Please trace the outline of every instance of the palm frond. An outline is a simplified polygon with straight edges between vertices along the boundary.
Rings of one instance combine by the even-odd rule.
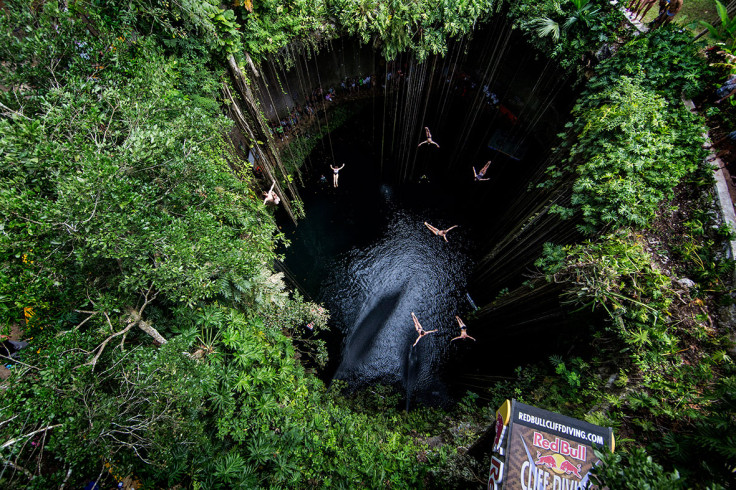
[[[532,20],[535,31],[538,36],[543,37],[551,36],[554,42],[558,42],[560,35],[560,28],[559,24],[555,21],[546,17],[543,17]]]
[[[562,28],[564,30],[568,30],[575,22],[579,20],[579,16],[570,16],[563,25]]]

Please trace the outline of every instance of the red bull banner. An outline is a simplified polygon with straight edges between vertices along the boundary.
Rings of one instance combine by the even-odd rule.
[[[602,427],[518,402],[514,400],[507,400],[496,413],[496,432],[488,486],[489,490],[582,490],[588,488],[591,470],[600,462],[593,452],[593,446],[606,447],[613,451],[615,446],[612,429]]]

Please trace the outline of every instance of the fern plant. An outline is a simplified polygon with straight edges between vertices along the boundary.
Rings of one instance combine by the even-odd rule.
[[[722,24],[715,26],[703,20],[698,21],[700,25],[706,28],[712,38],[717,42],[723,43],[729,50],[733,50],[736,46],[736,16],[730,18],[728,14],[727,9],[719,0],[715,0],[717,13]]]
[[[577,23],[582,22],[587,28],[594,22],[601,9],[595,7],[589,2],[592,0],[570,0],[574,9],[565,20],[562,26],[556,21],[548,17],[539,17],[530,21],[538,37],[551,37],[554,43],[559,41],[561,32],[567,31]],[[558,14],[565,15],[559,3],[555,1],[554,8]]]

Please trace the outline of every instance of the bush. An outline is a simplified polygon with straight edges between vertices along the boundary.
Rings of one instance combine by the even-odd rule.
[[[674,490],[680,488],[686,488],[685,482],[681,480],[678,471],[667,472],[657,463],[642,448],[633,448],[629,451],[620,451],[616,453],[605,452],[596,450],[595,455],[601,459],[601,464],[594,469],[591,481],[600,488],[641,490]]]

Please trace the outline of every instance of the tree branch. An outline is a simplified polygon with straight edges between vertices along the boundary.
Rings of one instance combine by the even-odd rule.
[[[129,313],[139,328],[155,339],[158,343],[163,344],[167,343],[167,340],[152,326],[142,319],[143,310],[158,296],[158,292],[151,295],[153,284],[144,295],[145,301],[137,313],[131,307]]]
[[[74,310],[75,312],[89,314],[89,316],[73,328],[69,330],[60,332],[56,335],[58,337],[77,330],[80,328],[88,321],[99,313],[99,311]]]
[[[14,463],[8,460],[4,460],[2,465],[21,471],[29,480],[33,480],[34,476],[30,471],[25,468]]]
[[[16,415],[8,419],[0,422],[0,427],[5,424],[8,423],[18,417],[20,415]]]
[[[161,344],[167,343],[167,341],[155,328],[150,325],[145,321],[141,319],[138,323],[138,327],[149,335],[154,338],[155,341]]]
[[[37,371],[40,371],[40,369],[36,367],[22,362],[14,358],[4,355],[0,354],[0,358],[6,359],[10,361],[15,364],[19,364],[24,366],[30,369],[33,369]]]
[[[72,473],[72,467],[70,466],[66,474],[65,478],[59,488],[59,490],[63,490]]]
[[[10,446],[23,439],[31,437],[38,433],[45,432],[52,429],[62,426],[64,424],[56,424],[44,428],[33,431],[27,434],[10,440],[3,444],[0,449],[3,449]]]
[[[86,366],[92,366],[93,370],[106,347],[108,343],[116,337],[123,336],[120,347],[123,351],[123,344],[128,333],[133,327],[137,326],[142,330],[152,337],[160,344],[164,344],[168,342],[155,328],[142,319],[143,310],[157,297],[158,293],[153,293],[153,284],[147,291],[143,293],[144,301],[143,305],[136,311],[132,306],[127,309],[129,321],[123,329],[113,333],[100,343],[96,348],[90,352],[97,352],[90,361],[76,367],[77,369]],[[111,330],[115,331],[107,312],[102,312]],[[82,311],[92,315],[72,330],[75,330],[90,318],[99,312]]]
[[[30,118],[29,118],[23,114],[17,111],[12,110],[12,109],[5,105],[1,103],[0,104],[0,108],[1,108],[8,112],[19,116],[24,118],[28,120],[30,120]]]
[[[108,343],[114,338],[118,336],[126,333],[136,325],[136,322],[130,322],[124,329],[113,334],[109,336],[99,345],[93,350],[97,350],[97,352],[93,358],[93,359],[88,362],[77,367],[77,368],[88,365],[92,366],[93,370],[98,360],[105,348]],[[103,312],[106,319],[112,330],[113,328],[111,322],[107,313]]]

